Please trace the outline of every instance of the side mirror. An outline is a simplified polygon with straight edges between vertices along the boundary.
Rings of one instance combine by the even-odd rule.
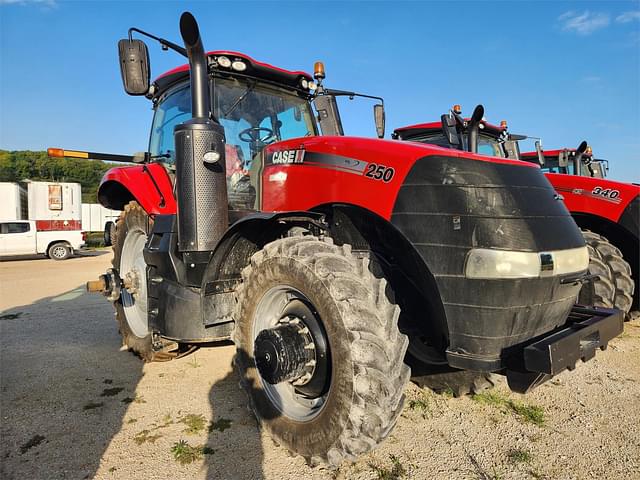
[[[145,43],[141,40],[123,39],[118,42],[120,70],[124,87],[127,94],[136,96],[145,95],[149,91],[150,81],[150,71],[148,51]]]
[[[545,159],[544,155],[540,141],[535,141],[535,147],[537,154],[539,163],[541,166],[545,164]]]
[[[563,150],[559,153],[558,160],[559,164],[558,162],[559,167],[567,167],[568,165],[568,152],[567,150]]]
[[[383,104],[374,104],[374,117],[375,121],[376,131],[378,138],[383,138],[385,133],[385,113]]]
[[[441,116],[442,130],[450,145],[456,146],[460,145],[460,140],[457,132],[456,125],[456,119],[450,115],[446,114]]]

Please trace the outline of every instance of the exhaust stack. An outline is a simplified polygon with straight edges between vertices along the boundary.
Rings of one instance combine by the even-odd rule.
[[[468,148],[469,152],[473,153],[477,153],[478,141],[478,135],[479,125],[482,120],[484,116],[484,107],[481,105],[477,105],[474,110],[471,118],[468,125]]]
[[[225,141],[223,127],[210,114],[211,103],[209,95],[207,61],[196,20],[189,12],[184,12],[180,20],[180,30],[189,59],[192,107],[192,118],[174,127],[174,136],[176,152],[176,187],[178,230],[178,250],[183,253],[185,261],[196,273],[208,260],[209,255],[228,227],[228,204],[226,186],[225,161]],[[192,283],[197,283],[197,272]]]

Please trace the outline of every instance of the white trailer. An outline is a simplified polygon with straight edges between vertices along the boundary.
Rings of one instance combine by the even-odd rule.
[[[21,185],[17,183],[7,182],[0,182],[0,220],[23,220],[28,218],[27,197],[27,190]]]

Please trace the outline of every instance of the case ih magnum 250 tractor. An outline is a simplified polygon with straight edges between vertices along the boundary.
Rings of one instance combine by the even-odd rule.
[[[640,185],[613,181],[604,178],[607,168],[603,160],[594,159],[590,147],[584,142],[576,149],[542,151],[540,143],[536,141],[536,152],[521,153],[518,142],[531,137],[509,133],[505,121],[499,126],[489,124],[483,120],[476,122],[462,118],[459,106],[455,106],[440,122],[424,123],[396,129],[392,137],[404,140],[430,143],[445,147],[466,150],[476,149],[478,153],[504,158],[521,159],[541,165],[543,171],[564,202],[582,231],[589,250],[590,258],[589,272],[597,277],[583,286],[579,300],[582,304],[618,308],[627,314],[627,318],[638,314],[640,290],[639,286],[640,262]],[[469,142],[469,136],[473,131],[478,143]]]
[[[99,199],[106,207],[124,210],[116,228],[113,268],[90,286],[113,300],[124,343],[148,361],[175,358],[193,346],[231,337],[237,346],[236,365],[256,416],[277,441],[312,462],[336,466],[372,449],[390,433],[403,407],[403,392],[411,372],[404,359],[409,345],[411,362],[427,367],[505,373],[512,389],[524,392],[582,359],[587,360],[623,330],[620,311],[572,308],[588,266],[588,253],[579,230],[537,165],[424,145],[319,134],[340,133],[334,92],[314,87],[312,76],[265,65],[237,52],[204,52],[195,18],[186,12],[179,21],[185,49],[158,38],[162,44],[189,56],[189,65],[174,69],[150,84],[146,45],[130,38],[119,43],[126,92],[151,98],[155,111],[148,154],[123,159],[143,164],[109,170],[99,188]],[[375,107],[379,128],[383,119],[381,107]],[[317,81],[325,76],[316,68]]]

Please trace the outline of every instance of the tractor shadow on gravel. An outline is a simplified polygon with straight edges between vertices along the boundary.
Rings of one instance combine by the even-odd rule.
[[[233,480],[241,480],[245,479],[260,480],[265,478],[263,467],[264,456],[261,431],[256,418],[249,407],[249,403],[246,393],[239,387],[240,377],[237,371],[232,365],[232,369],[227,375],[212,386],[209,395],[210,406],[213,416],[209,431],[207,446],[213,449],[214,453],[208,456],[206,463],[207,473],[206,478],[211,480],[223,478]]]
[[[142,374],[143,363],[127,351],[118,352],[121,342],[113,317],[113,308],[103,297],[88,294],[80,286],[63,294],[38,300],[32,303],[3,311],[0,324],[0,381],[2,404],[2,420],[0,428],[0,478],[7,479],[33,478],[94,478],[104,454],[112,439],[121,429],[128,404],[125,398],[133,397]]]

